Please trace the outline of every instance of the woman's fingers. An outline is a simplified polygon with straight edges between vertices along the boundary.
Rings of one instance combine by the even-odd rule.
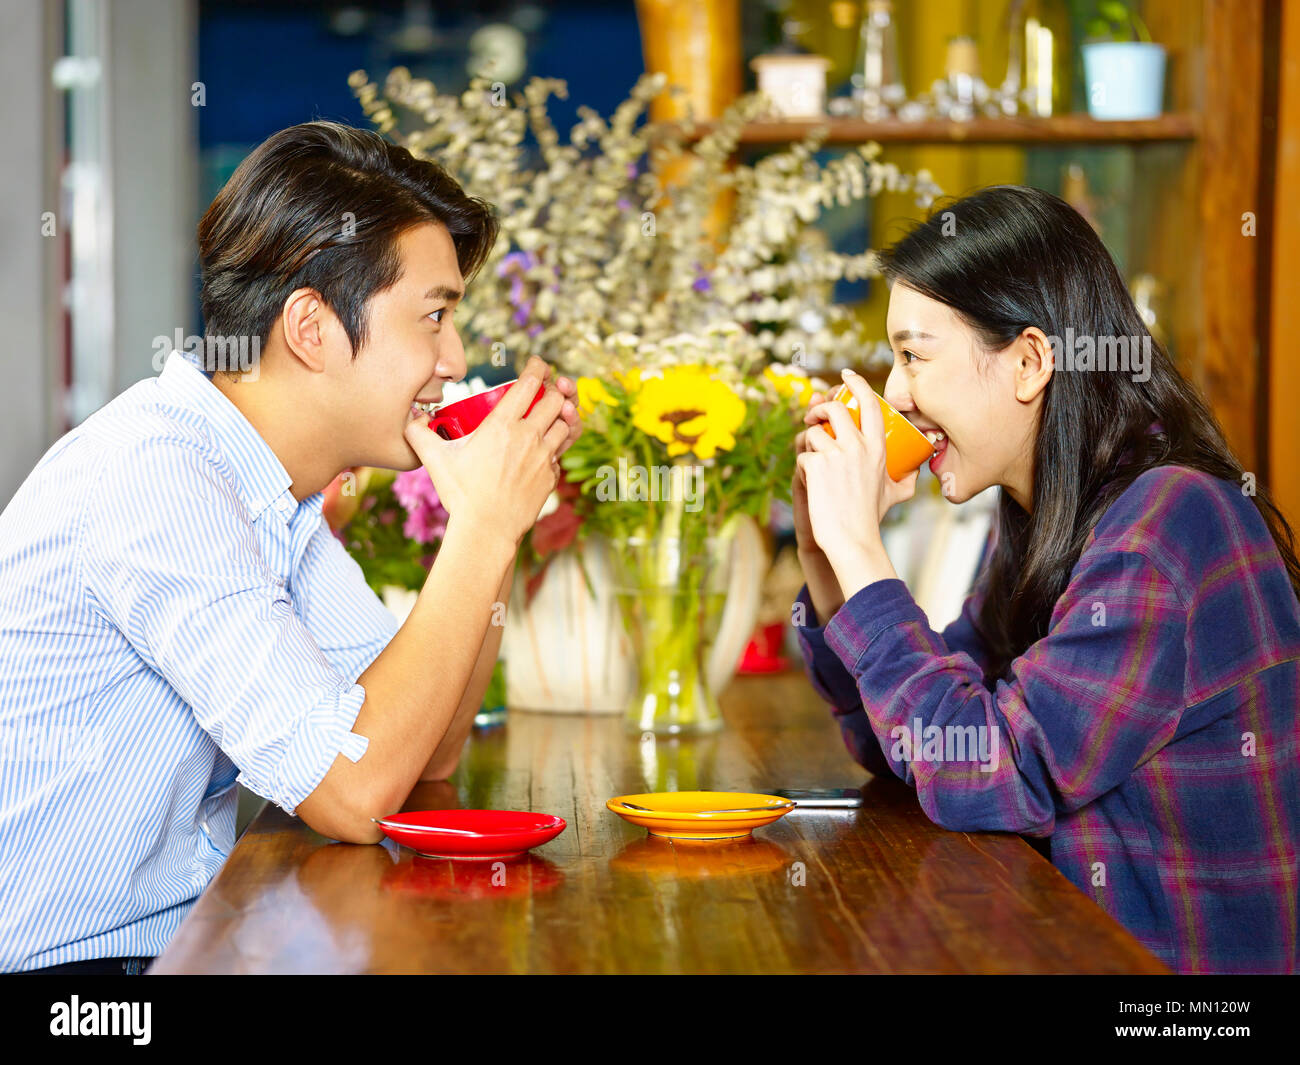
[[[840,439],[849,433],[856,432],[857,427],[847,407],[838,401],[833,401],[821,405],[817,410],[824,420],[820,420],[805,432],[811,449],[822,451],[840,448]],[[834,432],[834,436],[827,432],[825,427],[828,423]]]
[[[823,401],[810,406],[804,415],[804,422],[810,426],[827,419],[828,415],[825,410],[830,401]]]

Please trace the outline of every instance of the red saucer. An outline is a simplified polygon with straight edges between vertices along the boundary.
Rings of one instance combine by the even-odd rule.
[[[566,821],[558,816],[516,811],[458,809],[425,811],[406,811],[377,821],[382,830],[393,840],[426,856],[467,860],[500,860],[514,858],[554,838],[566,828]]]

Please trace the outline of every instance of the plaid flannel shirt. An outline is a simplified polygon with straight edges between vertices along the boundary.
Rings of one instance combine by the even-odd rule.
[[[983,567],[959,617],[940,634],[934,631],[900,579],[877,581],[856,593],[823,627],[815,616],[806,585],[799,595],[808,624],[798,627],[801,648],[814,689],[831,704],[851,755],[874,774],[891,771],[915,788],[926,815],[945,829],[1011,831],[1050,840],[1050,859],[1065,875],[1175,970],[1186,972],[1294,972],[1300,957],[1297,921],[1300,904],[1300,607],[1262,515],[1237,486],[1183,466],[1148,469],[1104,512],[1079,558],[1043,637],[1012,662],[1002,677],[986,679],[987,657],[974,625],[984,593]]]

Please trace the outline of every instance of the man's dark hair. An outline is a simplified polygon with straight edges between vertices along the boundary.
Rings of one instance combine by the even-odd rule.
[[[296,125],[272,135],[244,159],[204,214],[197,231],[202,280],[201,305],[208,336],[247,336],[264,345],[288,295],[298,288],[314,288],[339,318],[351,342],[354,357],[367,338],[367,310],[370,297],[396,283],[402,270],[396,239],[411,226],[439,222],[450,232],[461,274],[467,282],[484,263],[498,235],[498,222],[489,203],[472,197],[437,163],[420,159],[374,132],[322,120]]]

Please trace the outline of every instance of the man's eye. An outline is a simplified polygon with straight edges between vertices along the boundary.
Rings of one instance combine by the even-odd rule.
[[[443,314],[445,314],[445,308],[441,308],[428,315],[435,323],[441,323]]]

